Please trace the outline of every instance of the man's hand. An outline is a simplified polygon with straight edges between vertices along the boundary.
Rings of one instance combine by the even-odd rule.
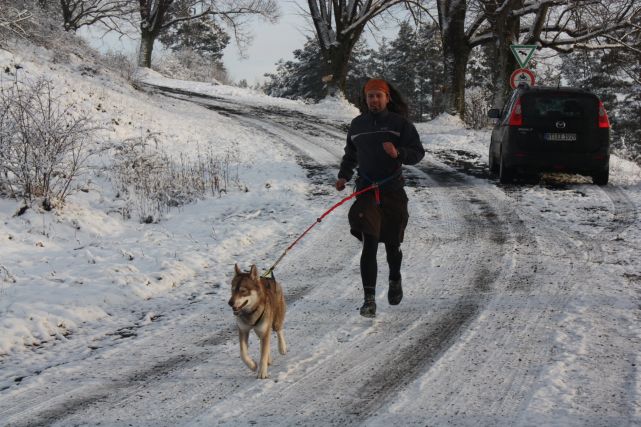
[[[343,178],[338,178],[335,184],[335,188],[339,191],[340,191],[344,190],[347,182],[347,180]]]
[[[391,157],[395,159],[397,158],[399,154],[398,151],[392,142],[384,142],[383,144],[383,148],[387,154]]]

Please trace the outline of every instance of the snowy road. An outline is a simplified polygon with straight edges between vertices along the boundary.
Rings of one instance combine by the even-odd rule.
[[[276,274],[285,289],[288,311],[285,329],[290,351],[284,358],[275,352],[269,381],[257,381],[240,361],[233,318],[226,304],[227,292],[202,293],[177,305],[158,304],[159,319],[101,352],[39,373],[39,380],[11,390],[0,399],[0,420],[10,426],[57,425],[347,425],[633,425],[641,423],[641,376],[638,371],[640,282],[638,193],[616,185],[600,188],[580,183],[499,187],[495,181],[467,171],[473,163],[460,156],[453,159],[429,150],[424,162],[407,169],[410,221],[403,246],[405,299],[398,307],[387,306],[385,291],[386,267],[384,249],[379,250],[378,316],[372,321],[358,316],[361,294],[358,270],[360,252],[357,241],[346,234],[345,210],[329,217],[291,253]],[[228,116],[250,131],[275,141],[284,156],[295,156],[311,184],[308,196],[315,206],[330,206],[338,197],[331,187],[344,143],[344,125],[292,111],[236,104],[232,100],[174,92],[165,96],[189,100]],[[272,248],[279,251],[291,236],[281,236]],[[249,348],[256,355],[257,343],[253,336]],[[265,252],[265,264],[275,256]]]

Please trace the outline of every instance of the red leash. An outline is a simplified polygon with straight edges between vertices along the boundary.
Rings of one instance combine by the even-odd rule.
[[[288,252],[310,231],[313,227],[319,223],[334,210],[349,200],[361,194],[371,190],[375,190],[377,203],[380,203],[379,197],[379,183],[375,183],[367,187],[354,193],[338,202],[325,212],[298,237],[282,254],[278,259],[261,277],[268,278],[273,278],[273,271],[275,268]]]

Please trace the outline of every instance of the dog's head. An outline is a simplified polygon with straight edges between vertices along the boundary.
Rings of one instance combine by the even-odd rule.
[[[249,273],[241,271],[236,263],[234,276],[231,282],[231,297],[228,303],[232,308],[236,316],[244,312],[252,312],[261,299],[262,291],[261,282],[256,265],[252,265]]]

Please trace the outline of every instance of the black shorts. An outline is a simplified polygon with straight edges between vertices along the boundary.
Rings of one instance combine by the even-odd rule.
[[[409,216],[407,207],[408,199],[403,187],[389,191],[380,191],[381,204],[377,206],[374,189],[358,196],[349,211],[348,215],[351,234],[361,240],[363,233],[377,237],[379,242],[395,245],[402,243]]]

